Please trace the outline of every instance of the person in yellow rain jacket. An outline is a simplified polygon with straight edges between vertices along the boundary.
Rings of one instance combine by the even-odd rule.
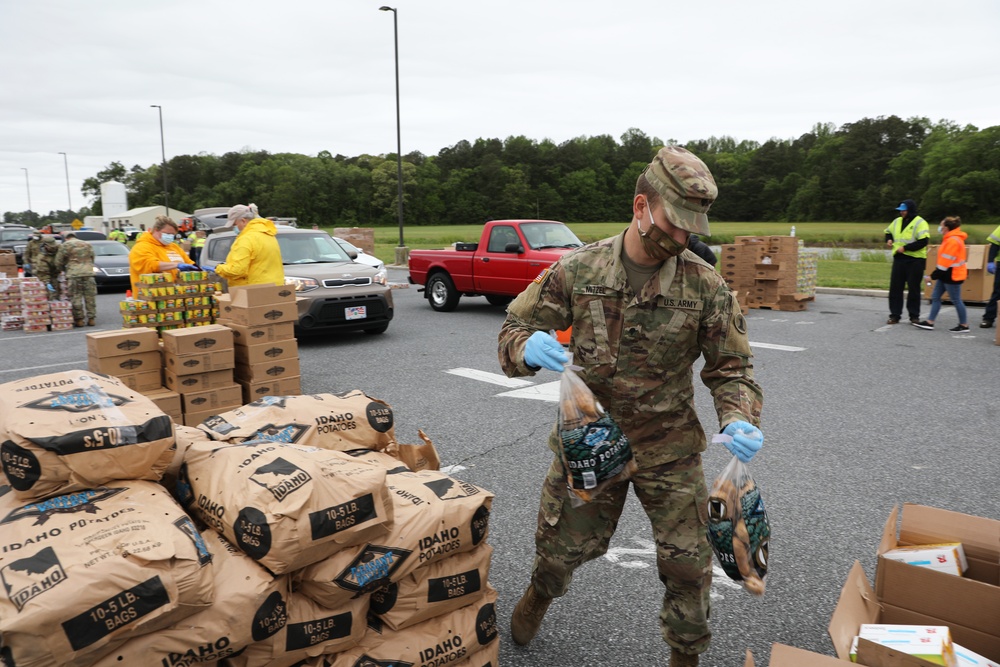
[[[245,205],[237,204],[228,210],[228,221],[224,228],[235,228],[237,236],[227,255],[225,262],[215,267],[214,272],[227,280],[230,287],[257,284],[271,284],[284,285],[285,279],[280,250],[276,236],[277,232],[273,222],[259,216],[256,204]]]
[[[176,277],[178,270],[192,271],[197,269],[190,258],[175,242],[178,232],[178,225],[168,216],[157,216],[151,229],[140,235],[129,253],[130,276],[133,294],[136,293],[140,275],[153,273],[170,272]]]

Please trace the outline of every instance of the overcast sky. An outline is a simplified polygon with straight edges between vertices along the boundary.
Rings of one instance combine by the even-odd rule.
[[[594,0],[398,0],[402,151],[433,155],[461,140],[518,135],[560,143],[574,137],[608,134],[618,139],[631,126],[664,140],[686,141],[724,135],[760,141],[797,137],[821,122],[842,124],[876,116],[925,117],[984,127],[1000,124],[1000,8],[999,0],[839,0],[678,1]],[[347,155],[396,153],[396,114],[392,12],[379,12],[380,0],[170,0],[0,0],[0,212],[28,209],[41,213],[85,205],[80,184],[113,161],[145,167],[162,161],[157,104],[162,106],[166,156],[252,149],[313,155],[322,150]],[[70,202],[63,157],[67,153]]]

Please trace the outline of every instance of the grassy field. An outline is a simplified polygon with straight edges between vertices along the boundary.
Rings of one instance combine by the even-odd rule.
[[[803,223],[743,223],[711,222],[713,235],[703,240],[712,245],[732,243],[736,236],[773,235],[788,235],[794,224],[797,237],[802,239],[806,246],[821,247],[867,248],[876,251],[883,249],[884,230],[889,221],[878,223],[817,222]],[[835,252],[832,258],[819,260],[818,281],[819,286],[888,289],[889,264],[878,252],[864,253],[860,261],[851,261],[844,256],[837,257]],[[459,241],[478,241],[483,225],[417,226],[404,227],[404,241],[409,249],[443,248]],[[591,242],[621,233],[627,222],[602,222],[598,223],[567,223],[582,242]],[[388,263],[393,263],[399,236],[398,227],[376,227],[375,232],[375,255]],[[969,234],[968,244],[982,244],[995,227],[984,225],[965,225],[962,229]],[[931,228],[932,243],[940,242],[935,224]]]

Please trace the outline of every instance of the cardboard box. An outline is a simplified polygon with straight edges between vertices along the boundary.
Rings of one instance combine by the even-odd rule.
[[[159,337],[156,330],[151,328],[131,328],[111,331],[103,331],[86,334],[88,356],[99,358],[155,351],[159,351]]]
[[[926,663],[948,667],[958,667],[948,626],[893,625],[881,624],[861,624],[859,637],[855,638],[851,653],[851,662],[857,662],[857,652],[861,642],[865,640],[888,648],[895,652],[919,658]]]
[[[186,426],[197,426],[210,417],[241,407],[242,403],[237,403],[230,406],[224,406],[199,412],[189,413],[185,413],[183,417],[183,424]]]
[[[259,326],[267,324],[275,324],[283,322],[295,322],[298,318],[298,308],[297,303],[291,302],[243,308],[234,305],[224,304],[220,301],[219,313],[220,320],[223,320],[246,326]]]
[[[155,391],[162,388],[162,369],[158,369],[133,374],[129,374],[116,376],[121,382],[131,389],[138,392],[142,393]]]
[[[896,530],[898,507],[894,507],[886,523],[879,547],[875,589],[879,600],[887,604],[943,619],[945,625],[958,625],[996,636],[1000,640],[1000,521],[972,516],[915,504],[904,504],[898,536]],[[966,575],[961,577],[885,558],[886,552],[899,546],[945,543],[962,542],[968,564]],[[964,646],[968,644],[956,636],[956,640]],[[1000,655],[984,654],[996,660]]]
[[[163,374],[165,387],[182,394],[226,387],[233,383],[233,370],[212,371],[198,374],[179,376],[166,369]]]
[[[296,339],[287,340],[253,345],[235,345],[235,361],[242,365],[250,365],[285,359],[298,359],[298,347]]]
[[[129,375],[161,369],[161,362],[159,350],[137,353],[131,353],[117,356],[97,357],[88,354],[88,369],[93,372],[116,376]]]
[[[958,667],[1000,667],[1000,663],[990,660],[967,648],[955,643],[954,648],[957,660]]]
[[[986,271],[986,265],[988,258],[988,245],[968,245],[967,250],[967,260],[968,276],[962,285],[961,296],[962,300],[972,302],[988,301],[992,293],[994,277]],[[925,276],[931,274],[936,267],[939,245],[930,245],[928,251],[925,272]],[[925,283],[923,295],[925,299],[930,299],[935,281],[931,281],[930,286]],[[951,302],[946,292],[942,297],[942,302]]]
[[[881,555],[885,558],[960,576],[969,568],[961,542],[948,544],[909,546],[899,547],[889,550]]]
[[[158,391],[152,391],[145,394],[160,410],[169,415],[178,417],[182,415],[182,407],[181,398],[179,394],[173,391],[166,389],[161,386]]]
[[[227,386],[209,390],[185,393],[183,397],[183,414],[207,411],[208,410],[216,410],[223,406],[242,405],[242,387],[234,383]]]
[[[772,645],[768,667],[844,667],[843,661],[836,658],[815,653],[781,644],[776,643]],[[751,652],[747,651],[744,667],[755,667],[755,663]]]
[[[274,342],[295,339],[294,332],[294,323],[290,322],[251,327],[228,322],[224,325],[228,327],[233,331],[234,343],[238,345],[248,345]]]
[[[295,303],[295,291],[294,287],[286,285],[261,284],[257,285],[236,286],[229,289],[230,305],[237,308],[249,308],[275,304]]]
[[[252,383],[270,379],[274,380],[301,375],[299,359],[292,358],[247,365],[237,365],[235,369],[235,375],[237,379]]]
[[[188,375],[211,371],[231,369],[235,366],[234,348],[230,348],[190,355],[174,355],[165,351],[163,357],[163,365],[165,369],[170,371],[177,375]]]
[[[207,325],[195,327],[162,331],[164,350],[169,353],[176,356],[196,354],[231,348],[233,347],[233,333],[228,327],[220,325]]]
[[[301,395],[301,376],[270,380],[265,380],[257,382],[250,382],[237,380],[243,391],[243,403],[249,403],[264,396],[282,396]]]

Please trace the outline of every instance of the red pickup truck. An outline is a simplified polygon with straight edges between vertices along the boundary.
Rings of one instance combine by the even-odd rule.
[[[434,311],[448,312],[455,309],[461,296],[484,296],[493,305],[506,305],[546,268],[568,251],[584,245],[564,223],[547,220],[494,220],[486,223],[479,243],[457,243],[454,248],[434,250],[412,250],[409,254],[409,283],[424,286],[425,295]]]

